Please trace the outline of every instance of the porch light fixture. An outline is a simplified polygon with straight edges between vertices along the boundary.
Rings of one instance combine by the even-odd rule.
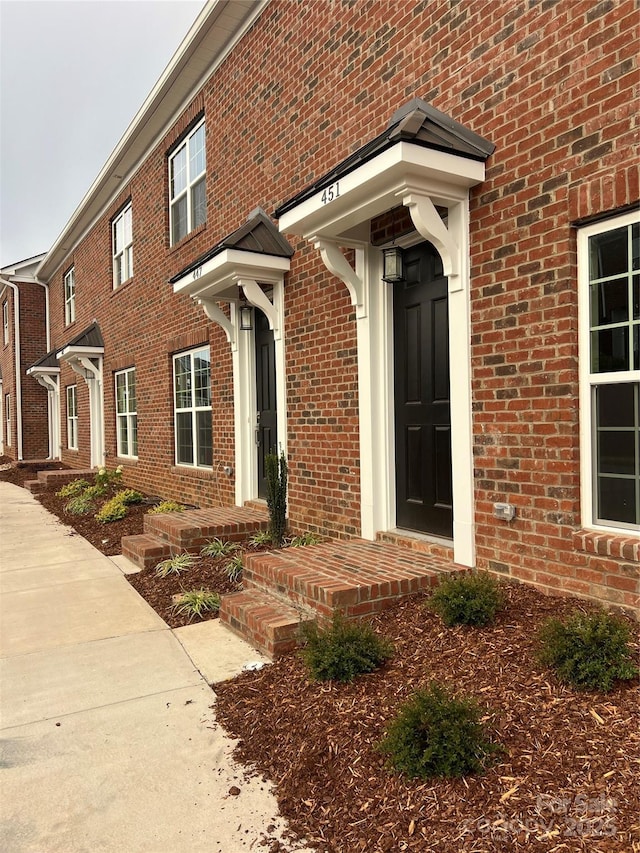
[[[400,282],[404,280],[403,262],[403,250],[398,246],[394,245],[390,247],[383,249],[383,273],[382,278],[385,282],[390,283]]]
[[[244,298],[239,307],[240,323],[240,331],[251,331],[253,328],[253,309]]]

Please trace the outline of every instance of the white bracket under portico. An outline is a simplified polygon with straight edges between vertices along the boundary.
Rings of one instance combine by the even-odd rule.
[[[239,306],[244,303],[260,310],[265,314],[274,339],[276,381],[277,430],[279,447],[286,453],[286,395],[284,341],[284,276],[289,270],[293,251],[264,212],[258,208],[250,216],[246,223],[219,243],[212,249],[170,280],[175,292],[189,295],[202,306],[207,317],[222,328],[231,347],[234,391],[235,481],[235,500],[238,507],[257,496],[257,471],[255,461],[256,397],[254,336],[240,329]],[[229,316],[219,303],[229,305]]]
[[[60,389],[59,382],[60,368],[57,364],[56,353],[52,352],[26,370],[26,374],[34,378],[47,392],[48,432],[48,458],[53,459],[59,459],[61,454],[60,407]]]
[[[469,279],[469,189],[485,180],[485,162],[494,146],[417,98],[394,115],[387,130],[276,211],[282,233],[299,235],[314,243],[328,269],[347,285],[356,310],[358,351],[361,498],[361,536],[372,540],[378,532],[395,527],[395,486],[393,446],[392,337],[392,289],[381,280],[381,251],[370,244],[370,220],[403,204],[409,211],[418,236],[432,243],[440,252],[448,282],[453,504],[453,534],[454,560],[462,565],[475,566]],[[338,247],[357,245],[354,270]],[[446,223],[437,208],[447,211]]]

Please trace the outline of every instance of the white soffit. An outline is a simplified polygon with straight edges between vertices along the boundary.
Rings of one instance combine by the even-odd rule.
[[[238,301],[238,284],[243,278],[266,284],[273,284],[279,282],[290,268],[289,258],[234,249],[225,249],[199,267],[187,273],[173,285],[174,292],[189,295],[195,298],[205,298],[226,301]]]
[[[339,238],[363,222],[402,204],[404,195],[410,192],[424,193],[430,197],[434,204],[446,207],[466,197],[468,189],[482,182],[485,176],[485,166],[483,162],[405,142],[400,142],[340,178],[332,184],[320,189],[312,196],[281,215],[279,222],[279,231],[309,238],[315,236]]]

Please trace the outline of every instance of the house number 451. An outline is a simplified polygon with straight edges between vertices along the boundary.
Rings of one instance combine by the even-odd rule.
[[[335,183],[326,188],[323,192],[321,198],[322,203],[326,204],[330,202],[339,197],[340,193],[339,188],[339,182],[335,182]]]

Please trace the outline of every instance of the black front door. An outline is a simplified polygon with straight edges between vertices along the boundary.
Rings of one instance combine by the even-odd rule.
[[[266,316],[259,310],[255,309],[256,394],[257,406],[257,427],[256,431],[258,478],[258,497],[266,498],[265,455],[277,451],[276,373],[275,368],[275,349],[273,332],[269,327]]]
[[[448,313],[447,282],[438,253],[430,243],[423,243],[405,251],[405,282],[394,285],[393,303],[394,319],[394,360],[396,460],[396,523],[398,527],[451,538],[453,530],[449,380]]]

